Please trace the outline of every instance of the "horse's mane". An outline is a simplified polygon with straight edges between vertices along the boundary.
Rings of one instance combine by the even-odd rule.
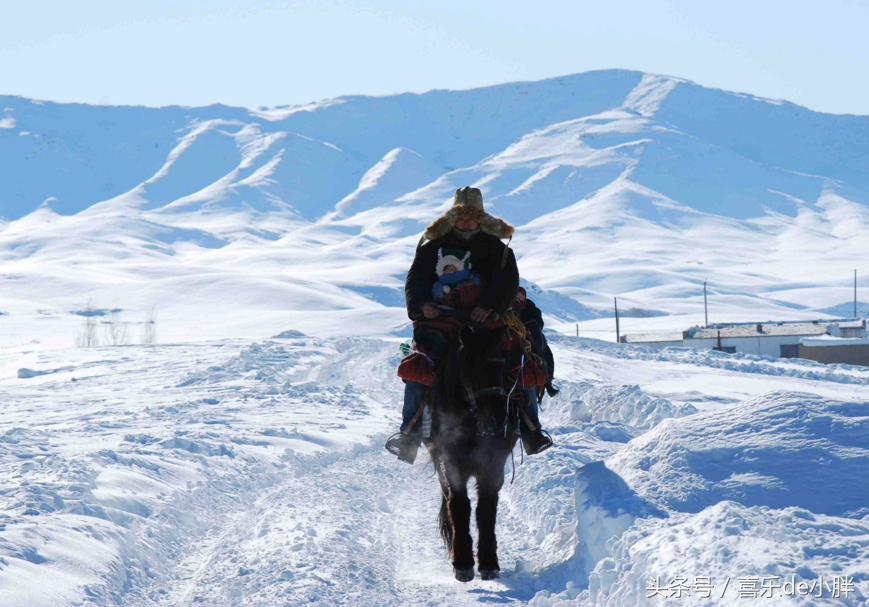
[[[473,386],[472,361],[476,358],[487,356],[489,351],[499,343],[503,331],[509,330],[505,327],[486,332],[474,339],[456,340],[452,341],[446,353],[439,362],[439,366],[436,370],[432,393],[432,402],[435,403],[436,415],[449,415],[455,420],[460,420],[461,426],[470,433],[476,431],[478,421],[467,400],[465,386]]]
[[[461,396],[461,385],[465,371],[462,367],[463,360],[467,356],[461,356],[459,350],[463,347],[457,340],[452,342],[440,362],[439,368],[436,370],[432,393],[433,402],[437,403],[438,413],[446,413],[455,417],[470,417],[470,412]]]

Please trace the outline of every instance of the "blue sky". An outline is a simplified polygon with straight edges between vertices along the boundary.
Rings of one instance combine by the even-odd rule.
[[[0,21],[0,92],[56,101],[153,105],[203,105],[216,102],[243,106],[296,104],[347,94],[379,95],[439,88],[465,88],[518,80],[534,80],[591,70],[617,67],[679,76],[706,85],[792,101],[823,112],[869,114],[869,3],[865,0],[790,1],[668,2],[655,0],[618,2],[535,2],[446,0],[423,2],[321,0],[317,1],[157,0],[142,2],[110,0],[5,2]]]

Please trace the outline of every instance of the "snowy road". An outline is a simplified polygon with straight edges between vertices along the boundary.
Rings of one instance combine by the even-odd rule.
[[[394,343],[367,341],[322,342],[282,340],[261,345],[230,343],[8,355],[3,360],[7,370],[26,364],[51,373],[6,381],[2,389],[7,408],[0,437],[3,460],[3,549],[9,560],[0,566],[0,589],[16,604],[106,604],[143,605],[236,604],[250,599],[261,605],[324,603],[353,604],[464,604],[488,595],[503,600],[529,599],[535,592],[530,574],[467,586],[455,582],[435,526],[440,491],[423,456],[413,468],[397,462],[381,448],[389,429],[397,424],[400,383],[393,377],[398,351]],[[514,569],[517,558],[532,559],[528,528],[505,506],[500,524],[504,572]],[[90,516],[77,555],[58,550]],[[39,575],[49,567],[57,583],[39,585]],[[112,530],[112,540],[107,542],[101,524]]]
[[[869,513],[820,506],[816,516],[805,510],[758,510],[725,501],[696,516],[672,509],[669,516],[629,490],[619,476],[583,464],[605,460],[657,505],[676,503],[658,478],[709,503],[750,495],[761,502],[800,506],[801,493],[782,494],[787,475],[772,464],[755,471],[743,446],[733,445],[733,467],[744,471],[715,486],[696,481],[709,472],[700,440],[713,440],[734,417],[729,410],[761,420],[763,411],[785,411],[795,397],[764,396],[763,376],[778,389],[815,393],[802,399],[821,421],[832,418],[843,438],[828,445],[829,431],[815,424],[800,427],[800,415],[777,431],[775,418],[758,431],[779,450],[793,447],[793,437],[808,430],[811,450],[788,452],[785,461],[817,465],[819,448],[851,476],[867,469],[865,448],[858,448],[866,426],[865,405],[835,404],[864,394],[869,373],[856,369],[677,351],[658,353],[586,340],[554,339],[565,392],[544,410],[543,421],[554,434],[557,447],[516,467],[516,483],[503,489],[498,527],[503,578],[492,582],[456,583],[436,530],[439,489],[424,456],[412,467],[396,462],[381,446],[398,421],[401,385],[394,375],[399,353],[396,342],[363,339],[316,339],[291,335],[255,344],[234,341],[184,345],[2,353],[0,357],[0,396],[5,406],[0,426],[0,594],[3,606],[82,605],[174,606],[195,605],[457,605],[491,603],[634,605],[630,588],[644,582],[615,572],[656,565],[672,533],[706,534],[701,521],[733,519],[756,535],[774,527],[782,554],[805,554],[802,561],[777,560],[777,570],[808,576],[838,571],[867,576],[869,568],[859,546],[869,545]],[[632,564],[632,545],[616,544],[612,562],[606,540],[629,529],[644,561]],[[728,567],[719,553],[704,560],[703,567]],[[769,564],[742,559],[747,571]],[[659,456],[668,468],[646,468]],[[685,424],[661,424],[674,416]],[[736,407],[741,398],[761,395]],[[729,541],[732,530],[714,542]]]
[[[488,597],[504,603],[533,597],[533,581],[507,578],[497,582],[475,582],[467,586],[456,583],[434,525],[439,503],[434,479],[408,467],[398,468],[390,457],[380,453],[379,443],[373,450],[367,449],[326,462],[308,463],[238,516],[215,538],[202,542],[177,568],[178,579],[158,589],[156,599],[128,600],[129,605],[223,605],[243,598],[257,605],[347,604],[400,605],[470,605]],[[517,541],[529,533],[516,518],[508,516],[500,522],[505,568],[513,569],[518,554]]]

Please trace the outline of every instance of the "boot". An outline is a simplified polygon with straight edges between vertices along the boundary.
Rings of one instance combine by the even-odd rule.
[[[385,445],[386,450],[395,455],[402,461],[406,462],[412,465],[416,458],[419,445],[419,441],[403,433],[399,433],[389,438]]]
[[[547,392],[550,398],[552,398],[557,395],[561,391],[553,385],[551,381],[548,381],[545,385],[546,392]]]
[[[538,429],[521,437],[524,449],[526,454],[531,455],[540,453],[546,450],[552,446],[553,442],[549,435],[542,430]]]

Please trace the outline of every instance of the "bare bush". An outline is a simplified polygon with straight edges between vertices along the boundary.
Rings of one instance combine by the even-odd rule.
[[[128,325],[122,321],[120,311],[114,310],[109,313],[108,321],[104,326],[104,340],[107,345],[127,345],[131,343],[131,337]]]
[[[85,309],[79,312],[83,319],[82,323],[75,333],[74,340],[76,347],[94,347],[99,345],[99,337],[97,329],[97,319],[98,311],[94,308],[92,300],[88,300]]]
[[[157,313],[156,308],[151,307],[146,314],[145,320],[142,326],[141,335],[141,344],[154,344],[157,340],[157,326],[156,328]]]

